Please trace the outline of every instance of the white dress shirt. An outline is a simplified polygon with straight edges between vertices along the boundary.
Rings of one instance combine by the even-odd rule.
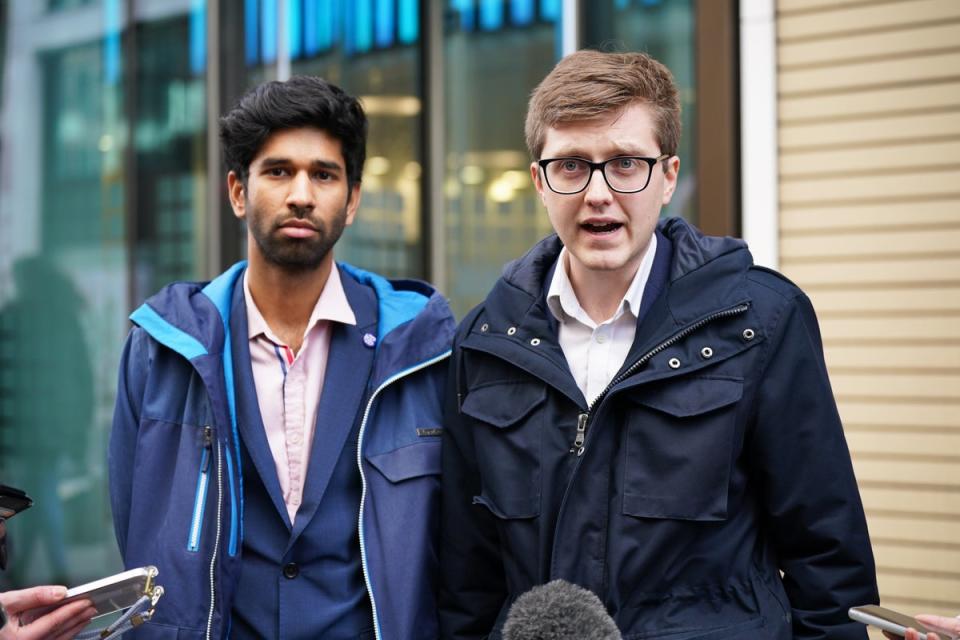
[[[651,239],[637,272],[613,316],[599,324],[595,323],[582,308],[571,283],[568,273],[569,255],[565,247],[561,251],[547,295],[548,307],[559,323],[559,343],[575,381],[590,405],[607,386],[622,366],[635,337],[637,318],[644,290],[650,274],[656,252],[657,239],[655,233]]]

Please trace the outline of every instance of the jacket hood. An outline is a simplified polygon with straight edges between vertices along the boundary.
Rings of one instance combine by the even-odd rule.
[[[179,282],[167,285],[132,313],[130,319],[149,333],[155,340],[191,360],[199,356],[219,354],[224,351],[225,337],[228,333],[233,290],[246,267],[246,261],[240,261],[209,283]],[[446,300],[429,284],[412,280],[390,280],[344,263],[337,263],[343,274],[372,289],[378,300],[377,343],[389,340],[409,324],[432,323],[431,331],[419,334],[435,337],[428,345],[420,345],[419,351],[438,353],[447,349],[454,327],[454,321]]]

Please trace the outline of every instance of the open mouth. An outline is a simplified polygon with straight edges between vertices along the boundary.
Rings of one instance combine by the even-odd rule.
[[[583,223],[579,226],[590,233],[611,233],[616,231],[622,227],[623,223],[611,222],[609,223]]]

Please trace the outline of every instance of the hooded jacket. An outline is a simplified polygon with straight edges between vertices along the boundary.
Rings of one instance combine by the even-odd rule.
[[[229,636],[231,610],[242,561],[244,474],[257,471],[242,468],[237,419],[237,393],[257,393],[253,388],[237,389],[231,334],[231,308],[246,263],[239,263],[208,284],[178,283],[167,286],[130,315],[135,325],[123,350],[109,456],[111,499],[117,539],[127,568],[155,564],[166,592],[152,621],[137,630],[141,638],[224,638]],[[391,281],[341,263],[341,278],[370,289],[377,298],[376,349],[369,378],[355,380],[363,395],[356,452],[363,493],[359,507],[359,551],[377,639],[436,638],[437,525],[442,397],[454,321],[445,299],[426,284],[412,281]]]
[[[497,638],[511,602],[534,586],[563,578],[598,594],[626,639],[706,640],[820,638],[834,640],[866,638],[865,626],[847,619],[848,607],[878,601],[874,563],[862,505],[826,370],[816,317],[806,295],[781,275],[755,266],[743,241],[705,236],[678,218],[658,224],[658,250],[639,315],[635,340],[620,372],[590,406],[569,372],[544,295],[562,244],[552,235],[508,267],[485,301],[464,319],[455,337],[443,454],[441,630],[444,638]]]

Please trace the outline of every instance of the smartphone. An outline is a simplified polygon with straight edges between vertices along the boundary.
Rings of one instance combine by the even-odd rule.
[[[0,518],[8,519],[20,512],[32,506],[33,502],[24,491],[15,488],[0,484]]]
[[[928,629],[913,617],[876,605],[866,605],[849,608],[848,614],[851,619],[903,637],[908,627],[919,631],[925,639],[926,634],[932,632],[942,640],[954,640],[953,636],[947,635],[937,631]]]
[[[146,566],[117,574],[71,588],[67,592],[65,598],[52,606],[39,609],[32,613],[28,622],[34,620],[59,607],[75,601],[84,599],[89,600],[96,609],[94,618],[131,607],[142,597],[153,592],[155,579],[158,574],[156,567]]]

